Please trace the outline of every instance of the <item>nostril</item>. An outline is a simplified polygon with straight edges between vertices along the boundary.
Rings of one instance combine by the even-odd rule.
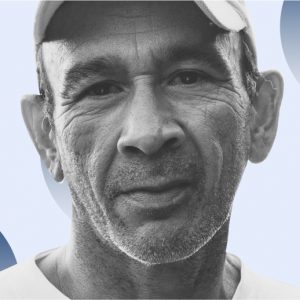
[[[123,149],[124,152],[128,154],[138,154],[142,153],[142,149],[141,151],[139,148],[132,146],[125,146]]]
[[[178,140],[176,137],[174,137],[169,139],[165,142],[164,146],[167,148],[172,148],[177,146],[179,141]]]
[[[152,155],[161,150],[165,151],[168,149],[173,149],[179,147],[183,142],[185,138],[184,132],[180,126],[172,126],[168,127],[161,124],[159,124],[160,126],[156,128],[151,126],[146,127],[137,129],[137,128],[132,129],[123,134],[118,141],[117,146],[119,152],[124,155]]]

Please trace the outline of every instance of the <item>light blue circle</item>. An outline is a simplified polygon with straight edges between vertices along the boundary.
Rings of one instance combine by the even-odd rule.
[[[68,217],[71,217],[72,213],[72,200],[70,191],[68,186],[65,180],[59,183],[55,181],[49,172],[44,162],[41,159],[41,165],[44,178],[51,195],[55,201],[58,205]]]

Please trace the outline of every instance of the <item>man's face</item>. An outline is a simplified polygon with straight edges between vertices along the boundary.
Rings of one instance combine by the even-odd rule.
[[[209,241],[229,217],[233,197],[247,160],[249,100],[242,83],[240,64],[240,41],[237,34],[222,33],[207,20],[195,4],[186,2],[77,2],[64,4],[56,15],[47,34],[55,36],[55,40],[43,44],[44,63],[54,95],[55,107],[53,115],[56,142],[65,175],[71,189],[77,215],[91,224],[97,235],[135,259],[148,263],[165,263],[183,259],[193,254]]]

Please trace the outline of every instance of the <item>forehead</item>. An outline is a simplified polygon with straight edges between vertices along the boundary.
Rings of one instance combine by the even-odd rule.
[[[167,27],[179,28],[184,27],[197,27],[197,29],[203,31],[208,24],[208,20],[194,2],[190,1],[158,1],[97,1],[73,1],[71,2],[65,2],[58,10],[47,29],[46,36],[48,40],[77,40],[81,38],[90,38],[100,34],[144,33],[143,32],[162,30]]]
[[[64,3],[53,17],[46,33],[46,41],[43,46],[46,69],[51,81],[52,76],[58,81],[63,82],[64,76],[75,63],[83,63],[97,57],[109,58],[113,57],[123,61],[131,71],[143,73],[152,72],[154,67],[159,65],[172,55],[180,60],[180,56],[190,55],[194,57],[196,52],[203,54],[204,60],[208,57],[215,58],[214,64],[218,64],[220,56],[215,44],[216,37],[222,31],[211,23],[194,2],[166,1],[157,2],[153,1],[135,1],[131,2],[103,1],[73,1]]]

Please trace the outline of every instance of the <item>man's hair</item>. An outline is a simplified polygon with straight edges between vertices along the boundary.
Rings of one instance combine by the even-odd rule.
[[[37,72],[39,89],[40,95],[42,99],[43,110],[44,112],[44,117],[48,118],[48,120],[53,130],[55,129],[53,119],[54,101],[53,97],[54,99],[53,91],[50,84],[47,73],[45,69],[43,57],[42,52],[42,44],[38,44],[36,50],[36,54]]]
[[[251,101],[256,97],[257,89],[257,84],[256,84],[258,80],[261,76],[260,72],[258,71],[256,57],[254,53],[253,54],[254,49],[249,47],[249,43],[250,43],[248,35],[246,35],[244,31],[241,31],[240,33],[242,44],[242,58],[241,56],[242,68],[243,82],[249,97],[250,101]]]
[[[256,95],[256,83],[261,76],[257,68],[256,57],[251,47],[249,47],[249,41],[247,36],[244,31],[240,31],[241,43],[241,56],[241,60],[242,80],[250,100],[251,101]],[[53,93],[44,65],[42,50],[41,44],[37,46],[36,51],[37,71],[39,87],[40,94],[42,98],[43,104],[44,116],[48,118],[50,124],[53,130],[55,130],[53,117],[54,103],[54,97]]]

